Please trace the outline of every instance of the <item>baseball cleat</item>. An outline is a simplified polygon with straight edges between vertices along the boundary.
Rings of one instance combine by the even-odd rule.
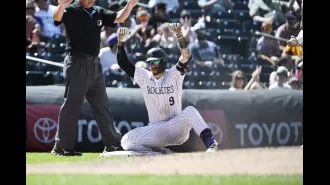
[[[206,153],[210,153],[215,152],[219,150],[218,144],[214,139],[214,143],[207,149]]]
[[[123,151],[123,147],[122,149],[121,145],[115,145],[111,146],[113,145],[107,145],[109,146],[105,146],[103,153],[111,152],[116,151]]]
[[[57,147],[53,147],[55,148],[51,151],[51,155],[52,154],[56,156],[82,156],[82,153],[74,151],[75,150],[68,149],[64,149]]]

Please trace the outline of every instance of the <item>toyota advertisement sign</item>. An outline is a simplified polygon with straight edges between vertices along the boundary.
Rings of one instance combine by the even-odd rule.
[[[301,145],[303,138],[302,132],[303,128],[303,100],[302,92],[290,91],[263,91],[233,92],[218,90],[184,90],[182,99],[183,103],[182,107],[193,106],[197,109],[205,121],[209,126],[219,144],[221,149],[238,148],[273,146],[286,146]],[[56,87],[52,86],[42,87],[27,87],[27,99],[26,110],[28,126],[28,151],[41,151],[50,152],[54,144],[60,107],[63,102],[63,97],[64,87]],[[114,123],[122,134],[124,134],[133,129],[148,125],[148,114],[144,102],[142,94],[139,89],[129,89],[107,88],[110,107],[114,117]],[[91,108],[87,101],[84,101],[77,124],[76,149],[83,152],[101,152],[104,146]],[[192,128],[189,140],[182,145],[169,147],[174,151],[177,152],[206,151],[206,149],[199,137]]]

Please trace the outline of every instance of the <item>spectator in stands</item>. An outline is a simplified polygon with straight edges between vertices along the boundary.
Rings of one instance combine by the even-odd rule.
[[[63,26],[58,27],[54,24],[53,17],[54,12],[56,8],[56,6],[50,5],[48,1],[46,0],[35,0],[35,4],[36,3],[38,8],[35,13],[35,17],[37,17],[41,19],[42,23],[42,32],[43,36],[50,37],[51,37],[55,34],[61,35],[63,31],[64,31]]]
[[[157,45],[163,48],[167,48],[172,49],[172,48],[177,49],[178,47],[178,43],[176,38],[169,29],[168,27],[168,23],[164,23],[159,27],[158,34],[155,35],[152,40],[153,41],[157,43]]]
[[[180,22],[182,26],[182,33],[185,38],[185,39],[188,43],[187,44],[191,43],[196,39],[196,35],[193,29],[192,30],[191,19],[191,13],[189,11],[185,10],[184,9],[181,13],[180,18]]]
[[[231,0],[198,0],[198,5],[208,14],[219,12],[228,12],[228,11],[233,9],[233,6]]]
[[[291,89],[298,90],[303,90],[302,87],[302,86],[298,78],[294,77],[293,77],[289,79],[288,84],[289,86],[290,84]]]
[[[303,61],[301,61],[301,62],[297,64],[295,77],[298,78],[302,85],[303,83]]]
[[[150,43],[152,37],[154,36],[155,32],[152,27],[153,26],[149,26],[150,24],[150,14],[145,10],[140,10],[139,12],[138,10],[136,17],[138,24],[135,28],[131,34],[131,35],[135,35],[139,40],[141,45],[144,46],[148,46]]]
[[[248,6],[250,10],[249,13],[253,20],[260,22],[278,22],[281,24],[285,23],[285,18],[283,12],[282,7],[285,7],[287,9],[292,9],[292,8],[294,4],[295,0],[291,0],[288,2],[283,1],[263,0],[249,0],[249,4]]]
[[[108,47],[107,47],[100,49],[99,57],[100,59],[100,63],[101,63],[103,68],[103,72],[107,71],[116,72],[120,69],[120,68],[117,63],[116,51],[117,49],[117,33],[114,33],[110,35],[107,40]]]
[[[235,71],[234,71],[232,75],[231,87],[229,89],[230,91],[243,90],[247,84],[247,80],[245,75],[243,71],[239,70]]]
[[[270,58],[276,58],[280,56],[282,52],[280,49],[280,47],[278,41],[267,37],[262,36],[262,37],[257,40],[257,46],[256,48],[258,53],[262,55],[264,55]],[[269,22],[263,22],[262,25],[262,32],[269,34],[271,34],[272,30],[272,24]]]
[[[118,28],[114,28],[105,26],[102,28],[103,30],[101,33],[101,37],[100,48],[108,47],[107,39],[110,38],[108,37],[114,33],[116,33],[117,29]]]
[[[286,14],[286,23],[282,25],[276,30],[276,34],[274,35],[278,38],[281,38],[289,40],[291,37],[292,36],[297,37],[300,31],[300,23],[298,22],[297,21],[296,17],[290,12]],[[287,44],[286,42],[279,41],[281,48],[284,49]]]
[[[292,71],[294,66],[293,64],[292,57],[289,55],[284,55],[286,56],[282,56],[279,60],[277,64],[278,67],[282,66],[285,67],[286,70],[291,71]],[[275,83],[276,81],[277,83],[277,75],[278,77],[277,71],[273,71],[270,75],[269,80],[269,84],[271,85]],[[293,76],[291,72],[288,72],[288,78],[292,77]]]
[[[149,0],[148,6],[149,8],[153,8],[155,5],[159,4],[164,3],[166,7],[166,12],[168,12],[179,7],[179,1],[177,0]]]
[[[33,16],[35,12],[36,7],[34,1],[32,0],[26,0],[26,15],[30,15]]]
[[[170,21],[167,15],[166,10],[166,3],[161,1],[157,1],[155,5],[152,7],[151,12],[151,16],[149,20],[149,24],[152,26],[153,30],[153,31],[157,32],[157,28],[162,24]],[[156,34],[155,32],[154,35]]]
[[[291,38],[288,42],[289,45],[293,45],[294,46],[300,44],[298,45],[303,45],[303,3],[301,3],[301,16],[300,27],[301,29],[297,37],[291,36]]]
[[[270,90],[275,89],[291,89],[290,85],[287,84],[289,77],[289,72],[287,68],[283,66],[279,66],[276,72],[277,76],[275,77],[277,77],[277,81],[270,85],[269,88]]]
[[[197,29],[196,31],[195,29],[196,34],[196,38],[193,42],[189,44],[189,47],[193,57],[194,62],[199,68],[206,69],[206,71],[211,70],[212,64],[224,64],[222,57],[217,45],[213,42],[206,39],[206,37],[205,30],[201,29]]]
[[[37,53],[40,48],[44,47],[45,43],[39,41],[39,37],[38,32],[39,34],[39,28],[37,23],[36,25],[36,21],[34,17],[30,15],[26,15],[26,51],[32,54],[33,53]]]
[[[267,89],[267,88],[264,84],[260,82],[260,75],[262,70],[262,66],[260,66],[262,65],[258,66],[254,72],[252,73],[251,78],[244,88],[244,90],[258,90]]]

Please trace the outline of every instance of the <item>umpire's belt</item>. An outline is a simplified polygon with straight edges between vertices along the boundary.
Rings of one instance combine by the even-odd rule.
[[[89,55],[79,52],[74,52],[70,51],[69,54],[74,57],[82,58],[88,61],[97,62],[98,62],[98,58],[100,57],[96,56],[93,56]]]

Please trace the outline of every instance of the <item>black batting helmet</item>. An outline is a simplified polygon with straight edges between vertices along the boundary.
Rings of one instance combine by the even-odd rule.
[[[146,55],[146,59],[147,57],[146,62],[148,63],[149,61],[160,60],[159,66],[158,69],[158,73],[163,72],[165,70],[167,62],[167,56],[165,52],[162,48],[153,48],[149,50],[148,51]]]
[[[148,51],[146,55],[146,59],[147,58],[146,62],[153,60],[161,60],[161,64],[162,63],[165,65],[167,62],[167,56],[165,52],[162,48],[153,48],[149,50]]]

